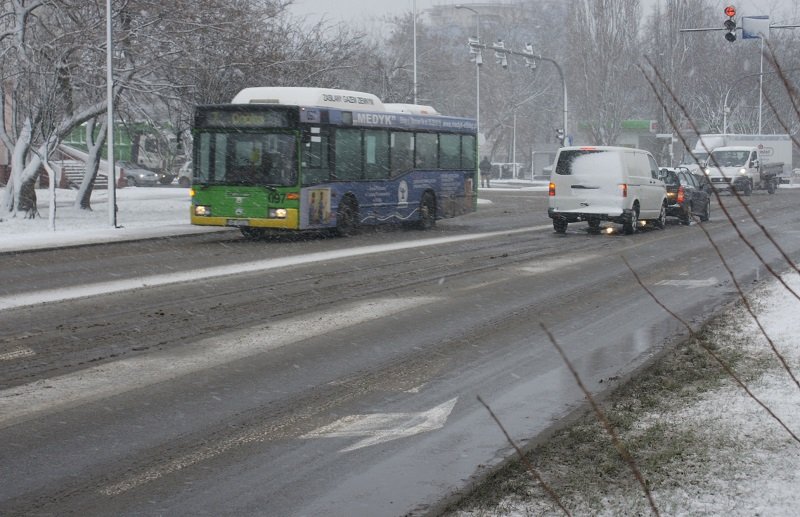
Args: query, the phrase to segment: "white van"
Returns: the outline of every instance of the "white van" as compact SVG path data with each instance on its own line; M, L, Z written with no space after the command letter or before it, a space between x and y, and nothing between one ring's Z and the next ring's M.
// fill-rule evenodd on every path
M631 234L649 222L659 228L664 228L666 219L666 191L664 183L659 177L659 169L653 156L644 150L620 147L565 147L560 149L556 157L555 166L549 186L549 203L548 214L557 233L565 233L569 222L587 221L590 231L599 231L601 222L606 221L622 224L624 233Z

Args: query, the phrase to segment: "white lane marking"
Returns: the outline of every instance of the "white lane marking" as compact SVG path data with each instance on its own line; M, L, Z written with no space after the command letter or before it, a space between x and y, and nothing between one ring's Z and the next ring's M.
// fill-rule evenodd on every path
M366 437L354 444L340 450L340 452L349 452L362 448L442 428L459 398L456 397L429 410L417 413L380 413L376 414L347 416L300 437L304 439L322 438L359 437Z
M398 250L433 246L445 244L541 230L551 228L551 224L541 226L465 235L454 236L377 245L269 259L228 266L223 266L158 275L133 279L97 283L88 285L17 294L0 298L0 310L4 310L51 302L76 299L98 295L171 284L252 272L264 271L283 267L300 265L329 260L394 251Z
M414 297L416 298L375 300L353 304L337 309L273 322L220 337L208 338L195 343L137 357L133 357L90 368L73 373L0 391L0 428L42 411L73 406L176 378L180 376L258 354L312 337L323 336L335 330L374 320L440 300L433 297Z
M720 282L715 277L711 277L703 280L680 279L662 280L653 284L659 286L671 286L691 288L710 287L718 284Z
M580 256L569 256L545 260L537 260L530 263L530 265L523 265L518 267L518 270L532 275L544 273L587 262L599 259L601 256L597 254L588 254Z
M8 361L21 358L34 356L36 353L35 351L29 348L20 348L4 353L0 354L0 361Z

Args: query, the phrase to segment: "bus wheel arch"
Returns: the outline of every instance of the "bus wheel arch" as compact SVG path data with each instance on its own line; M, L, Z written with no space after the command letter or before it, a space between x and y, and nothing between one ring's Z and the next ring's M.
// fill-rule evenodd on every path
M338 205L336 223L335 233L340 236L348 236L353 235L358 231L359 213L359 209L357 201L352 194L345 194Z
M436 216L437 206L435 193L430 190L426 190L422 195L419 206L419 216L418 225L420 229L427 230L433 228L436 222Z

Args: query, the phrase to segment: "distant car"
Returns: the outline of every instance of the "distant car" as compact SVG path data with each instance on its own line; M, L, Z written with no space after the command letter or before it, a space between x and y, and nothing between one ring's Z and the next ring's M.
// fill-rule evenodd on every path
M122 175L126 180L128 186L155 186L159 180L159 176L154 172L129 162L119 161L119 165L122 170Z
M190 185L191 187L193 170L192 167L192 161L190 160L183 164L180 168L178 174L178 183L181 187L188 188Z
M704 222L710 220L710 196L708 184L701 183L696 175L691 173L687 167L679 167L675 168L663 168L659 171L667 191L667 217L677 217L682 224L687 225L691 223L693 214Z

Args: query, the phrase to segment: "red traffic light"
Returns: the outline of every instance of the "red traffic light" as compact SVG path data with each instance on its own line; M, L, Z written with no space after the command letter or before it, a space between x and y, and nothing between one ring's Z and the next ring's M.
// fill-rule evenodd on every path
M725 15L729 17L734 17L736 14L736 10L734 6L726 6L724 10Z

